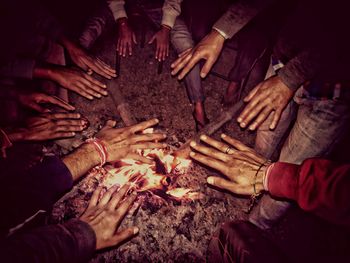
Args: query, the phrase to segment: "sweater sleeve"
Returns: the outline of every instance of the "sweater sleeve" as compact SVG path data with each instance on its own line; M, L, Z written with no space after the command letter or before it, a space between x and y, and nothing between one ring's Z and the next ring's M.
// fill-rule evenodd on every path
M349 200L350 196L349 192L350 184L350 164L340 165L328 160L315 158L306 160L300 165L291 164L279 162L274 164L267 176L267 184L268 190L273 196L295 200L302 209L319 216L333 223L343 225L350 227L350 207Z
M161 24L168 26L172 28L174 26L176 18L180 15L181 11L181 6L182 0L165 0L163 5L162 10L163 14Z
M214 25L213 28L217 31L226 39L231 38L238 32L260 12L263 10L273 2L273 0L240 0L230 6L229 8Z
M73 219L63 224L39 227L23 233L11 236L4 240L1 246L0 251L2 262L45 262L49 263L72 262L87 262L92 256L95 250L96 244L96 239L94 231L88 224L77 219Z
M121 18L127 17L127 15L125 9L125 0L108 0L107 2L109 7L112 12L114 19L117 20Z
M16 177L18 178L15 182L8 185L1 191L0 196L1 200L3 200L0 204L1 211L6 211L6 217L1 217L0 221L3 228L11 229L10 232L13 232L32 219L38 214L43 212L50 211L54 203L65 193L72 188L73 184L72 176L70 172L63 162L57 157L47 157L40 163L27 172Z

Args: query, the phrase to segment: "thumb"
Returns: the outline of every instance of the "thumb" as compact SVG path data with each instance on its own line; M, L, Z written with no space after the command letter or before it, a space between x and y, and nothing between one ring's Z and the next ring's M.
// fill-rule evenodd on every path
M32 103L28 105L30 108L38 112L42 113L46 113L51 112L50 110L43 107L36 103Z
M115 126L117 122L113 120L108 120L105 125L105 127L110 127L111 128L115 127Z
M139 232L139 228L137 227L130 227L132 228L128 228L117 233L111 238L111 246L115 246L120 244L123 242L128 240L134 236Z
M134 32L132 36L132 37L134 44L137 44L136 36Z
M155 35L154 34L150 40L149 40L148 44L152 44L153 43L155 39Z

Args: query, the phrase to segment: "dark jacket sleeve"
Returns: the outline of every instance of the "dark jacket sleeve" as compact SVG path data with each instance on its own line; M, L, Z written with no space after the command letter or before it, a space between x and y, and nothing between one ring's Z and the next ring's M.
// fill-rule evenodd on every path
M340 165L328 160L315 158L306 160L300 165L291 164L279 162L274 164L268 173L267 186L270 193L274 196L295 200L303 210L313 213L333 223L343 225L350 227L350 205L349 201L350 197L350 164Z
M1 245L0 252L1 262L25 262L30 263L35 262L52 263L87 262L92 256L95 250L96 244L96 238L93 229L86 223L76 219L73 219L64 224L54 225L36 228L21 234L11 236L4 241Z
M73 187L73 180L70 171L58 157L46 157L43 161L28 171L27 173L16 175L16 181L13 180L4 187L0 193L0 205L1 211L6 211L6 216L2 216L0 220L1 226L4 229L13 229L22 224L39 212L50 211L54 203L65 193Z

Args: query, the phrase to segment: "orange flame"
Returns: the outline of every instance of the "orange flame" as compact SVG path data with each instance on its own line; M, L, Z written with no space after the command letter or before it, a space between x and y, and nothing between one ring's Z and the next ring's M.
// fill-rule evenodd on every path
M139 154L147 158L153 159L156 162L152 164L141 163L131 159L124 159L111 165L107 165L105 169L107 172L103 179L102 184L107 187L110 187L117 184L121 187L127 183L131 183L131 186L135 188L138 192L142 192L156 190L161 190L169 196L175 199L181 200L184 199L194 200L201 197L200 193L195 192L191 189L177 187L176 180L179 176L185 175L191 163L191 161L187 159L175 157L165 150L159 149L149 150L139 151Z

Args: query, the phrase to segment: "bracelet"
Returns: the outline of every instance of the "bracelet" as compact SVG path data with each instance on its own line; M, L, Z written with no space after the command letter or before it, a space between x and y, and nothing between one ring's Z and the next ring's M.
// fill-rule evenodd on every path
M6 158L7 157L6 153L6 149L12 146L12 143L7 135L4 130L0 129L0 142L1 152L1 156L2 158Z
M85 141L87 143L93 144L95 148L95 149L98 153L100 158L100 165L98 166L102 167L106 162L108 157L108 153L105 145L99 139L95 138L90 138Z
M169 26L164 24L160 25L163 27L164 27L164 28L169 30L170 31L173 29Z
M274 165L273 163L270 163L264 174L263 179L263 187L265 191L268 191L268 176L270 172L271 168L272 169Z
M251 213L250 212L256 203L259 197L261 196L262 192L258 193L257 194L256 187L256 182L258 174L262 168L272 162L268 161L266 162L261 164L257 170L254 177L253 189L254 193L251 195L250 200L249 206L247 212L247 213ZM264 176L263 179L264 181Z

